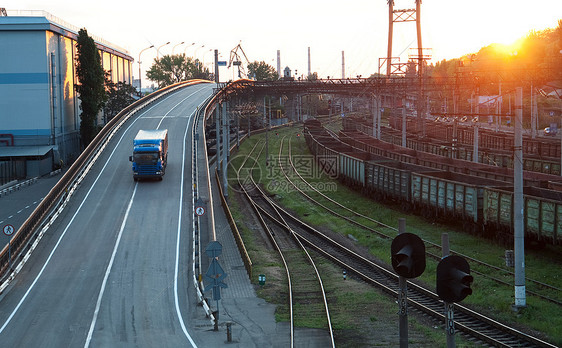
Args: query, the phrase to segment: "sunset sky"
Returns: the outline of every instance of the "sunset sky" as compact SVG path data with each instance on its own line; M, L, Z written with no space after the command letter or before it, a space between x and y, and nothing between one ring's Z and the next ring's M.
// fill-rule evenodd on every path
M299 75L307 73L307 47L311 48L312 72L317 72L320 77L341 77L341 50L345 51L346 77L370 75L378 71L378 58L386 56L388 33L388 6L386 0L352 0L346 1L322 0L268 2L253 0L228 1L224 0L206 1L116 1L100 0L80 3L64 0L5 0L0 6L10 10L44 10L77 27L86 28L91 35L96 35L127 49L135 61L133 68L137 79L139 52L152 44L157 47L170 41L170 44L161 48L161 55L184 52L207 63L212 61L212 49L218 49L222 60L229 60L230 52L240 41L249 61L264 61L276 68L276 51L281 50L281 68L288 66ZM423 47L432 49L432 62L459 57L465 54L477 52L481 47L494 43L509 44L531 31L557 27L557 20L562 19L562 0L525 1L521 0L423 0L421 7L422 39ZM403 62L407 61L409 48L417 48L415 22L394 24L393 56L400 56ZM148 68L156 56L156 49L145 50L141 57L143 71ZM395 9L415 8L415 0L395 0ZM221 68L221 81L237 78L232 71Z

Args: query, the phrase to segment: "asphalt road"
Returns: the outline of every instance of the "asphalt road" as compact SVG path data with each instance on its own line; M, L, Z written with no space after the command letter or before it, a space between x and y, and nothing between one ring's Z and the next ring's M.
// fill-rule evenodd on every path
M113 139L75 194L67 207L47 232L25 267L0 298L0 347L124 347L131 346L154 347L171 347L190 346L192 324L188 318L192 316L195 305L185 290L194 286L188 277L191 254L191 183L190 136L193 114L197 106L212 93L213 84L202 84L185 88L166 97L126 124ZM163 180L134 182L128 157L132 150L132 140L139 129L169 129L168 166Z
M52 176L47 176L40 178L34 183L28 186L24 186L19 190L13 192L0 197L0 229L7 225L12 225L16 231L17 231L37 206L62 176L62 172ZM6 236L5 234L0 232L0 249L7 245L11 237Z

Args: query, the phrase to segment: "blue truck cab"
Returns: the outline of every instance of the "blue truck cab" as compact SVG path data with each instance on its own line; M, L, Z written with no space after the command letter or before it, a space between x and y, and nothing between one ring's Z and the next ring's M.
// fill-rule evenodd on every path
M141 178L155 178L162 180L165 170L167 162L168 140L168 130L139 130L133 141L133 155L128 158L132 162L133 178L136 181Z

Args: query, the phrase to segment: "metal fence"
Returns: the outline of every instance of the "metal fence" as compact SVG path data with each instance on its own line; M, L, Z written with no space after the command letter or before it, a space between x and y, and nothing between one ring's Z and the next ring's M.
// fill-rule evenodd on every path
M7 160L9 161L0 161L0 186L4 185L12 181L20 179L25 178L25 162L19 161Z

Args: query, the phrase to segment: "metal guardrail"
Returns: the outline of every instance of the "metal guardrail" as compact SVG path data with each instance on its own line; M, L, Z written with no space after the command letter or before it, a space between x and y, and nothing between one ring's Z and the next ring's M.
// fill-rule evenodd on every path
M215 167L215 176L222 204L223 209L225 213L227 220L233 232L233 235L242 258L245 268L250 279L252 279L252 268L253 264L245 246L244 242L229 208L223 192L222 186L220 180L217 169Z
M20 190L22 187L29 186L37 182L38 178L39 177L35 177L24 181L7 187L1 190L0 191L0 197L4 196L13 192L16 191Z
M5 281L12 272L12 266L19 259L23 260L26 253L32 248L32 244L42 227L50 225L49 221L59 215L55 211L64 206L69 198L105 147L115 132L133 115L159 99L163 96L182 87L203 82L205 80L192 80L172 85L157 91L139 100L122 110L109 122L102 129L63 176L39 204L10 240L10 246L6 245L0 252L0 279ZM0 293L5 288L1 286Z
M196 291L197 299L202 306L206 314L214 325L218 323L217 319L213 313L207 299L204 295L204 289L202 281L202 272L201 233L200 229L201 225L201 217L194 213L193 224L193 249L192 254L193 262L192 266L194 287ZM199 169L197 165L197 158L198 146L197 129L203 116L203 130L205 129L205 120L206 112L211 100L213 100L214 94L203 102L198 108L195 117L192 134L192 171L193 189L192 204L194 208L199 198ZM205 157L207 184L210 184L207 153L205 147ZM210 220L214 220L214 216L212 203L212 199L210 198L208 209ZM203 131L203 144L206 144L205 132ZM212 221L211 228L214 236L214 221ZM209 187L209 192L211 198L210 186ZM204 108L199 107L204 106Z

